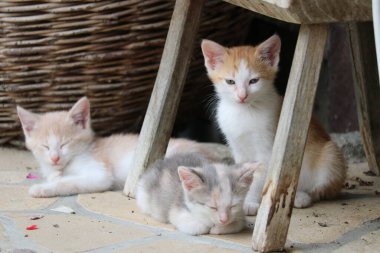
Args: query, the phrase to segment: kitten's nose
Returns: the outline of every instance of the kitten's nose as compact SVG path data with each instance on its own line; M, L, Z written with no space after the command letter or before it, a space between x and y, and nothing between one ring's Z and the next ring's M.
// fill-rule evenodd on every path
M239 99L241 103L244 103L248 96L249 95L239 95Z
M59 155L55 155L51 156L51 161L55 164L57 164L58 163L60 159Z
M228 221L228 215L225 213L224 213L219 216L219 220L221 223L222 224L226 224Z

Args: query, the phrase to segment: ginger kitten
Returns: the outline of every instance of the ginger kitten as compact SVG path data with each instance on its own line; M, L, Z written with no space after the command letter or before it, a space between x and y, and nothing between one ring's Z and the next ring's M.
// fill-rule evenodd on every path
M41 172L46 180L44 183L33 185L29 190L30 195L34 197L47 197L69 195L81 193L100 192L112 189L122 189L126 180L131 164L138 139L138 135L131 134L121 135L115 135L105 138L96 138L91 127L90 110L90 104L87 98L83 97L68 111L49 112L42 114L33 113L18 106L17 110L25 136L26 146L33 154L39 163ZM199 152L206 157L217 160L200 143L183 139L171 139L167 151L167 156L183 152Z
M235 233L241 231L245 226L245 218L243 210L243 203L247 192L252 182L253 174L260 164L256 163L247 163L240 165L229 165L218 163L214 164L197 154L180 154L162 160L151 167L140 178L137 189L136 200L139 207L143 212L162 222L169 222L175 226L178 230L189 234L196 235L209 233L214 234L218 234Z
M273 84L277 73L281 43L279 36L274 35L257 46L243 46L227 48L209 40L203 40L201 45L209 78L213 82L218 100L216 117L220 128L224 134L231 149L236 162L261 161L267 167L271 156L274 139L283 99L277 93ZM309 130L294 206L300 208L309 207L313 202L323 199L333 198L337 196L345 179L346 171L343 157L339 149L320 125L312 118ZM255 215L261 200L261 194L266 175L265 171L261 175L257 174L246 198L244 210L247 215Z

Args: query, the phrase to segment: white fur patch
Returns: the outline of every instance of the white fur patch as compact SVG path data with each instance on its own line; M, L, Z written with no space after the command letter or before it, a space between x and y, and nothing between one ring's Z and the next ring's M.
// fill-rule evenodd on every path
M47 140L49 148L56 148L59 144L58 140L56 136L56 135L51 132L50 132L48 136L48 139Z

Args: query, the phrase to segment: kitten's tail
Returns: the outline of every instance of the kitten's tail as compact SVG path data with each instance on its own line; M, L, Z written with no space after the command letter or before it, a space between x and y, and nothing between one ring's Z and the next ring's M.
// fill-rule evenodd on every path
M340 150L334 142L330 141L323 146L322 150L317 166L318 173L318 177L317 181L319 182L315 187L311 195L314 201L322 199L332 199L338 196L344 184L346 177L346 166L344 158Z

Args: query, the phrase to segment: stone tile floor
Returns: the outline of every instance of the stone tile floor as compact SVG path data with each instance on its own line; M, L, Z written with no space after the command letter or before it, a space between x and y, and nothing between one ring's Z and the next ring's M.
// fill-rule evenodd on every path
M129 199L120 192L109 192L66 197L42 199L34 199L28 196L27 191L30 185L39 181L39 179L25 179L28 172L37 172L37 165L29 152L14 149L0 148L0 252L28 253L35 252L84 252L99 253L116 252L121 253L125 252L206 253L252 252L250 245L251 231L254 218L248 218L247 229L241 233L221 236L190 236L174 230L172 226L157 222L139 212L133 199ZM349 165L349 174L346 188L338 200L321 202L308 209L294 209L286 247L288 252L334 252L339 253L362 252L380 252L380 177L369 176L364 174L368 169L365 163ZM51 210L63 206L71 208L75 213L68 213ZM37 230L25 230L30 225L37 225ZM36 220L30 219L37 216L44 216Z

